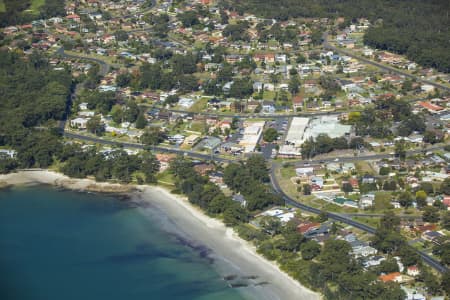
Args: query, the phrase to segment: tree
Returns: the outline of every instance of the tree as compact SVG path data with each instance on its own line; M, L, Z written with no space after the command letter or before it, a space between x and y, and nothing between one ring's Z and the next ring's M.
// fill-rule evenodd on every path
M241 79L235 79L232 85L231 86L230 91L229 93L230 97L239 98L245 98L249 96L253 93L253 85L250 78L243 78Z
M124 115L123 111L122 106L118 105L114 105L111 110L111 116L113 121L118 124L122 123L123 119L123 115Z
M93 133L98 136L103 135L104 131L105 131L105 127L100 118L100 117L95 116L97 117L93 117L89 120L88 121L86 125L86 129L90 132Z
M246 168L248 171L251 178L262 183L270 182L269 181L270 179L268 175L268 170L266 162L263 156L261 155L251 155L247 160L246 164Z
M442 140L435 131L425 131L424 135L423 136L423 141L427 143L434 144L442 141Z
M336 280L339 274L343 274L349 271L354 266L353 262L350 252L351 254L352 249L349 243L343 240L328 239L325 243L321 253L319 257L320 265L323 271L322 272L325 278L329 280Z
M139 108L135 102L133 101L128 101L123 113L123 119L128 122L132 123L135 122L139 113Z
M441 187L441 192L447 195L450 195L450 177L448 177L442 182Z
M121 73L117 75L116 80L117 86L121 87L125 87L129 85L131 81L131 75L128 73Z
M226 208L223 214L223 218L224 222L227 226L231 226L236 225L243 222L247 222L249 217L248 212L238 203L237 202L233 202L230 206Z
M199 20L196 12L194 11L187 11L183 13L177 15L178 19L182 22L184 28L190 27L194 25L199 24Z
M156 145L160 143L164 140L164 138L163 134L158 127L150 127L149 129L144 132L140 138L141 142L142 143L146 145Z
M346 182L342 184L342 191L345 191L343 192L347 193L353 192L353 187L350 183Z
M425 191L421 190L420 190L415 193L416 200L417 206L419 207L423 207L427 205L426 198L427 200L427 195Z
M424 191L427 195L431 195L434 194L434 188L432 183L430 182L422 182L420 185L420 189Z
M394 212L390 211L389 211L387 212L386 212L380 221L380 224L379 228L382 228L388 231L398 231L398 227L400 224L400 218L397 216L396 216Z
M312 188L311 187L309 184L304 184L303 187L303 194L306 195L311 195Z
M318 256L320 254L321 248L320 243L319 245L316 241L310 240L305 243L301 245L300 250L301 248L301 254L303 259L306 260L311 260Z
M279 219L275 217L266 216L262 218L261 217L260 224L264 230L272 235L279 234L281 230L281 223Z
M299 79L297 75L293 75L290 80L289 83L288 88L292 95L294 95L298 93L300 89L300 83Z
M126 31L122 30L119 30L114 33L114 34L117 41L127 41L128 39L128 33Z
M154 183L157 181L155 175L160 169L160 164L158 160L156 158L151 152L145 151L142 155L142 163L140 167L140 168L143 172L145 176L145 182L148 183Z
M395 155L401 159L401 160L405 160L406 156L406 146L404 140L401 140L395 143Z
M399 267L396 259L392 258L389 258L381 262L377 269L377 273L384 273L386 274L399 271Z
M425 222L436 223L439 221L439 211L436 207L430 206L428 206L424 208L423 212L422 217Z
M383 167L385 166L381 167L379 171L379 175L384 176L388 175L390 173L391 169L390 167Z
M407 208L412 205L412 196L410 192L406 191L400 194L398 198L400 205L406 208Z
M446 271L442 276L441 285L441 287L445 292L448 296L450 293L450 285L447 283L450 282L450 271Z
M147 121L147 120L142 112L140 113L139 113L137 118L136 121L136 127L137 129L141 129L145 128L148 122Z
M278 138L278 133L276 129L274 128L269 128L265 130L263 134L263 138L265 141L270 143L274 141Z
M175 54L170 60L170 62L172 69L173 74L178 75L187 74L191 74L197 71L196 63L196 58L191 54L183 55L179 54Z
M446 211L445 213L444 211L441 222L441 226L447 230L450 230L450 212Z

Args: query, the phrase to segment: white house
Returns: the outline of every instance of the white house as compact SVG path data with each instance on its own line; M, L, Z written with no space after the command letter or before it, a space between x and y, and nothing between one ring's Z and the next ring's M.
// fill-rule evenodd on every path
M81 129L86 129L87 123L89 119L85 118L76 118L70 121L70 123L71 127Z

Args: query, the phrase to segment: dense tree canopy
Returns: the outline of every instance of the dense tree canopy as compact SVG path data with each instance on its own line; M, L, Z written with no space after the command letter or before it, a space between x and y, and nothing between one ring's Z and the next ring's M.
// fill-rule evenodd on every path
M344 16L348 24L353 20L363 17L368 18L374 26L367 31L364 38L366 44L382 49L388 50L407 55L407 57L427 67L433 67L446 72L450 72L450 41L448 37L450 33L450 20L448 16L448 0L423 1L417 0L406 1L372 0L362 0L358 1L346 0L341 1L331 0L320 0L316 1L302 0L281 0L277 1L265 0L251 0L247 1L227 0L221 5L239 13L248 12L271 19L286 20L291 17L327 17L334 18Z

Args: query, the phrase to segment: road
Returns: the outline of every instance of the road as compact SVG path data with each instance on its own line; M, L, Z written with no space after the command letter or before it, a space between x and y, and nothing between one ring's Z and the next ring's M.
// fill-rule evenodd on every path
M378 67L387 71L397 73L412 78L416 78L416 80L445 90L450 92L450 88L436 83L421 79L409 74L390 67L385 66L369 60L358 57L352 54L337 48L329 44L325 35L324 42L324 47L332 50L358 59L364 62ZM179 154L202 160L212 160L220 162L237 162L234 160L228 159L213 155L197 153L192 151L171 148L167 147L156 146L151 147L154 151ZM286 195L279 186L274 173L276 165L272 164L270 177L272 185L275 191L281 195L285 203L309 212L319 215L322 211L318 209L298 202ZM89 136L63 131L64 136L69 138L107 145L121 145L128 148L143 149L144 145L135 143L131 143L111 141ZM329 218L349 225L369 233L374 234L376 230L369 226L355 221L342 215L326 212ZM109 72L110 68L109 64L99 59L73 55L65 53L63 46L57 50L56 54L69 58L87 60L100 64L100 69L99 73L102 77ZM265 115L253 114L244 116L240 114L238 115L231 115L231 117L244 117L267 118L273 119L276 118L283 118L295 116L309 116L314 115L316 116L334 114L340 114L337 112L317 112L319 113L307 114L303 113L278 115ZM447 271L447 268L425 253L414 249L422 257L423 261L435 269L442 273ZM352 157L337 157L338 161L372 160L392 157L388 154L376 154L371 155ZM327 162L336 161L336 157L332 158L324 159L320 161ZM429 147L424 151L443 148L443 146ZM410 154L423 152L423 148L418 150L407 152ZM202 113L206 115L217 116L220 114Z
M286 195L280 187L275 175L276 164L272 163L270 173L271 184L274 190L281 195L286 204L299 208L307 212L318 214L322 213L321 209L314 208L298 202ZM206 154L202 154L191 151L171 148L158 146L155 146L151 148L154 151L179 154L185 155L196 159L205 160L212 160L220 162L237 162L234 160ZM136 143L117 142L89 136L64 131L64 136L70 138L111 146L120 144L124 147L138 149L143 149L144 145ZM375 233L376 229L367 225L360 223L340 214L326 212L329 218L349 225L371 234ZM447 271L447 268L425 253L414 249L422 258L426 263L438 271L442 273Z
M80 59L93 62L99 64L100 68L99 73L99 75L104 76L108 73L110 69L110 65L105 62L105 61L98 59L89 57L74 55L69 54L65 53L64 48L65 47L61 47L54 53L64 58L76 59Z
M335 156L327 158L313 158L307 161L306 160L298 161L294 162L296 166L304 166L310 164L319 164L337 162L341 163L344 162L363 161L374 160L378 160L390 158L394 157L393 154L386 153L384 154L372 154L368 155L348 156ZM444 149L447 145L436 145L425 148L421 149L410 150L406 152L407 156L421 153L431 151Z
M221 157L209 154L203 154L192 151L173 148L169 147L155 146L149 146L149 148L153 150L158 152L179 154L188 156L193 158L207 161L212 160L220 162L228 162L226 163L235 162L239 160L234 160ZM65 137L84 141L89 142L112 146L119 145L127 148L136 149L144 149L144 144L112 141L90 136L64 131L63 134Z
M328 36L328 32L325 32L322 37L323 39L323 47L333 51L356 59L366 64L372 65L377 67L381 69L392 73L396 73L403 76L414 79L418 82L431 85L435 87L447 91L445 92L450 92L450 87L432 81L426 80L421 78L401 70L382 64L360 56L356 55L349 51L344 50L333 45L329 43Z
M270 177L272 185L274 189L277 193L281 195L286 204L293 206L310 213L319 214L323 212L320 209L314 208L298 202L288 196L284 192L280 187L275 175L275 167L276 166L272 165L270 173ZM326 212L329 218L342 223L347 224L354 227L371 234L375 234L376 229L367 225L360 223L348 218L338 214ZM424 262L441 273L448 271L448 269L430 256L425 253L414 248L413 249L420 255Z

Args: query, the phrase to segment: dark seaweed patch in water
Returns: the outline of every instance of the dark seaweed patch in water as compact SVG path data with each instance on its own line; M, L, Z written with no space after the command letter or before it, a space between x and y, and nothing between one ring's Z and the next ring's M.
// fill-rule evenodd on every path
M213 258L209 256L212 252L213 251L204 245L198 245L193 241L183 237L178 234L174 233L173 234L173 235L179 244L190 248L199 254L199 258L200 257L207 260L209 264L213 264L214 263L214 259Z
M229 283L229 285L232 289L233 288L248 287L249 285L248 283L244 282L237 282L233 283Z
M223 277L224 280L229 281L234 280L239 276L234 274L232 275L228 275Z
M249 279L254 280L258 278L258 276L254 275L250 275L248 276L244 276L241 278L245 279Z
M154 259L163 258L180 259L178 253L173 254L169 252L156 250L154 246L150 243L144 243L138 244L135 248L135 252L128 253L119 255L115 255L107 257L106 261L117 263L131 263L139 261L149 260Z

